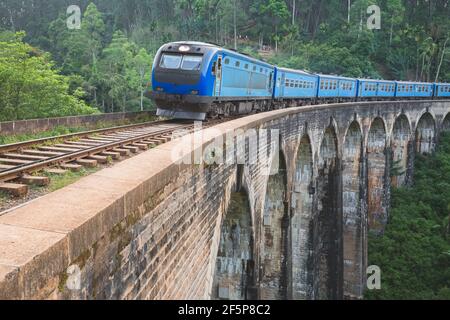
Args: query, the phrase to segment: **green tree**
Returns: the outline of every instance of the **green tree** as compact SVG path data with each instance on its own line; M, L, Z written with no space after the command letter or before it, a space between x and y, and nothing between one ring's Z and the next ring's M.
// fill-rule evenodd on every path
M95 109L88 106L79 98L83 93L77 89L77 96L69 94L69 79L57 73L49 55L40 51L21 41L24 33L15 35L11 40L0 40L0 121L73 115L96 113Z

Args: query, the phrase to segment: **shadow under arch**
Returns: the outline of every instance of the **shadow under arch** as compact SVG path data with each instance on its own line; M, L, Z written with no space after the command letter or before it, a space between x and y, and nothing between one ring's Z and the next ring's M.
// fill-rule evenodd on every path
M409 119L405 114L401 114L395 120L392 132L390 145L392 158L391 171L391 185L395 187L400 187L406 185L410 174L408 171L409 164L411 160L410 153L412 151L413 145L411 139L411 125Z
M296 159L295 173L291 206L292 210L292 216L290 222L290 234L289 238L290 242L291 262L290 268L291 284L291 295L292 299L297 300L312 299L312 273L310 261L312 250L312 226L313 204L313 195L312 191L313 187L313 159L311 142L309 135L305 134L301 139Z
M257 298L255 290L254 234L251 210L248 193L242 188L240 190L231 194L229 207L222 223L220 239L213 281L212 299L233 300L253 300Z
M435 148L436 142L436 122L434 118L430 112L425 112L421 117L417 124L415 135L416 147L416 152L420 154L429 154L433 152Z
M285 158L282 151L279 151L272 161L280 161L271 165L275 168L278 163L278 169L269 176L266 191L265 200L260 228L261 241L260 248L259 265L260 269L259 288L259 299L264 300L283 300L287 299L287 242L289 218L288 213L287 190L287 174Z
M450 130L450 111L444 118L442 122L441 131L444 132L449 132Z
M345 240L343 243L343 258L346 262L343 267L344 297L350 299L361 298L363 294L363 284L365 276L363 271L366 264L367 229L366 222L364 218L362 202L364 194L362 189L363 171L363 136L360 124L356 121L353 121L348 128L345 138L343 147L342 164L342 203L343 225L343 237Z
M382 233L387 222L387 211L389 190L387 181L387 173L386 138L387 134L385 125L383 120L378 117L373 120L368 136L367 143L367 173L368 183L367 187L368 209L368 215L369 231L373 232L377 234Z
M338 153L338 144L337 135L333 126L329 126L324 133L320 148L317 167L318 171L316 183L316 202L315 207L317 211L314 215L313 222L313 255L312 262L314 299L342 299L342 293L342 220L341 199L340 195L341 191L340 175Z

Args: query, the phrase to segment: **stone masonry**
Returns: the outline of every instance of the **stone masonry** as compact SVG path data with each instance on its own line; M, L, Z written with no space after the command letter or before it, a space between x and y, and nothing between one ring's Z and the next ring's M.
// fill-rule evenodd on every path
M412 179L412 158L416 152L431 153L441 130L450 129L450 101L409 101L405 102L370 102L293 108L254 115L225 123L201 132L204 141L194 144L194 151L179 151L180 141L172 141L89 176L69 186L0 216L0 298L13 299L310 299L358 299L363 295L367 263L367 236L369 232L382 233L389 214L391 184L405 184ZM247 161L243 163L227 162L222 163L182 164L177 160L196 159L201 148L208 150L208 156L219 156L214 140L238 143L226 146L225 151ZM228 130L252 130L257 129L279 130L279 138L247 135L242 145L242 135L226 134ZM272 176L266 173L272 167Z

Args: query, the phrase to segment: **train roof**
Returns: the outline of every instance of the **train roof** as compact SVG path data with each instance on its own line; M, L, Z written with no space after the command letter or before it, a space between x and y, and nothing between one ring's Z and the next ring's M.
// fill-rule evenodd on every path
M316 74L320 77L325 78L337 79L341 79L354 81L358 80L356 78L344 77L345 76L330 75L320 74Z
M216 50L225 52L230 55L234 55L247 60L253 63L260 64L261 64L267 67L274 68L275 66L269 63L259 59L254 58L250 56L239 52L234 50L225 48L218 45L204 42L190 41L179 41L175 42L171 42L164 45L165 48L165 46L176 45L182 45L193 46L211 48Z
M303 75L312 76L316 77L319 75L302 70L298 70L289 68L281 67L277 67L278 70L281 70L286 72L290 72Z
M391 83L395 83L395 81L393 80L376 79L370 79L362 78L358 78L358 81L371 82L378 82Z
M422 82L408 81L394 81L401 84L412 84L427 85L433 85L433 83L426 82Z

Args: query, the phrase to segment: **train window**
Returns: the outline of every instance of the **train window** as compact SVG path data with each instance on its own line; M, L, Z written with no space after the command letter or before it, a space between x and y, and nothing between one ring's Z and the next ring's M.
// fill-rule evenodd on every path
M161 68L172 69L179 69L182 59L182 55L178 54L163 54L161 59L160 66Z
M247 69L249 68L249 65L247 64L245 64L244 68Z
M253 71L256 71L257 67L255 66L253 66Z
M323 79L320 83L320 89L323 90L324 88L324 84Z
M285 84L286 87L289 87L289 81L290 80L286 79Z
M230 62L230 59L228 58L227 57L224 61L224 62L227 66Z
M240 67L240 61L236 61L235 63L235 67Z
M262 73L263 72L263 68L260 68L260 72Z
M292 88L296 85L295 84L294 80L291 80L290 85L291 89Z
M202 56L197 56L187 55L183 57L183 61L182 64L181 69L186 70L200 70L203 58Z

